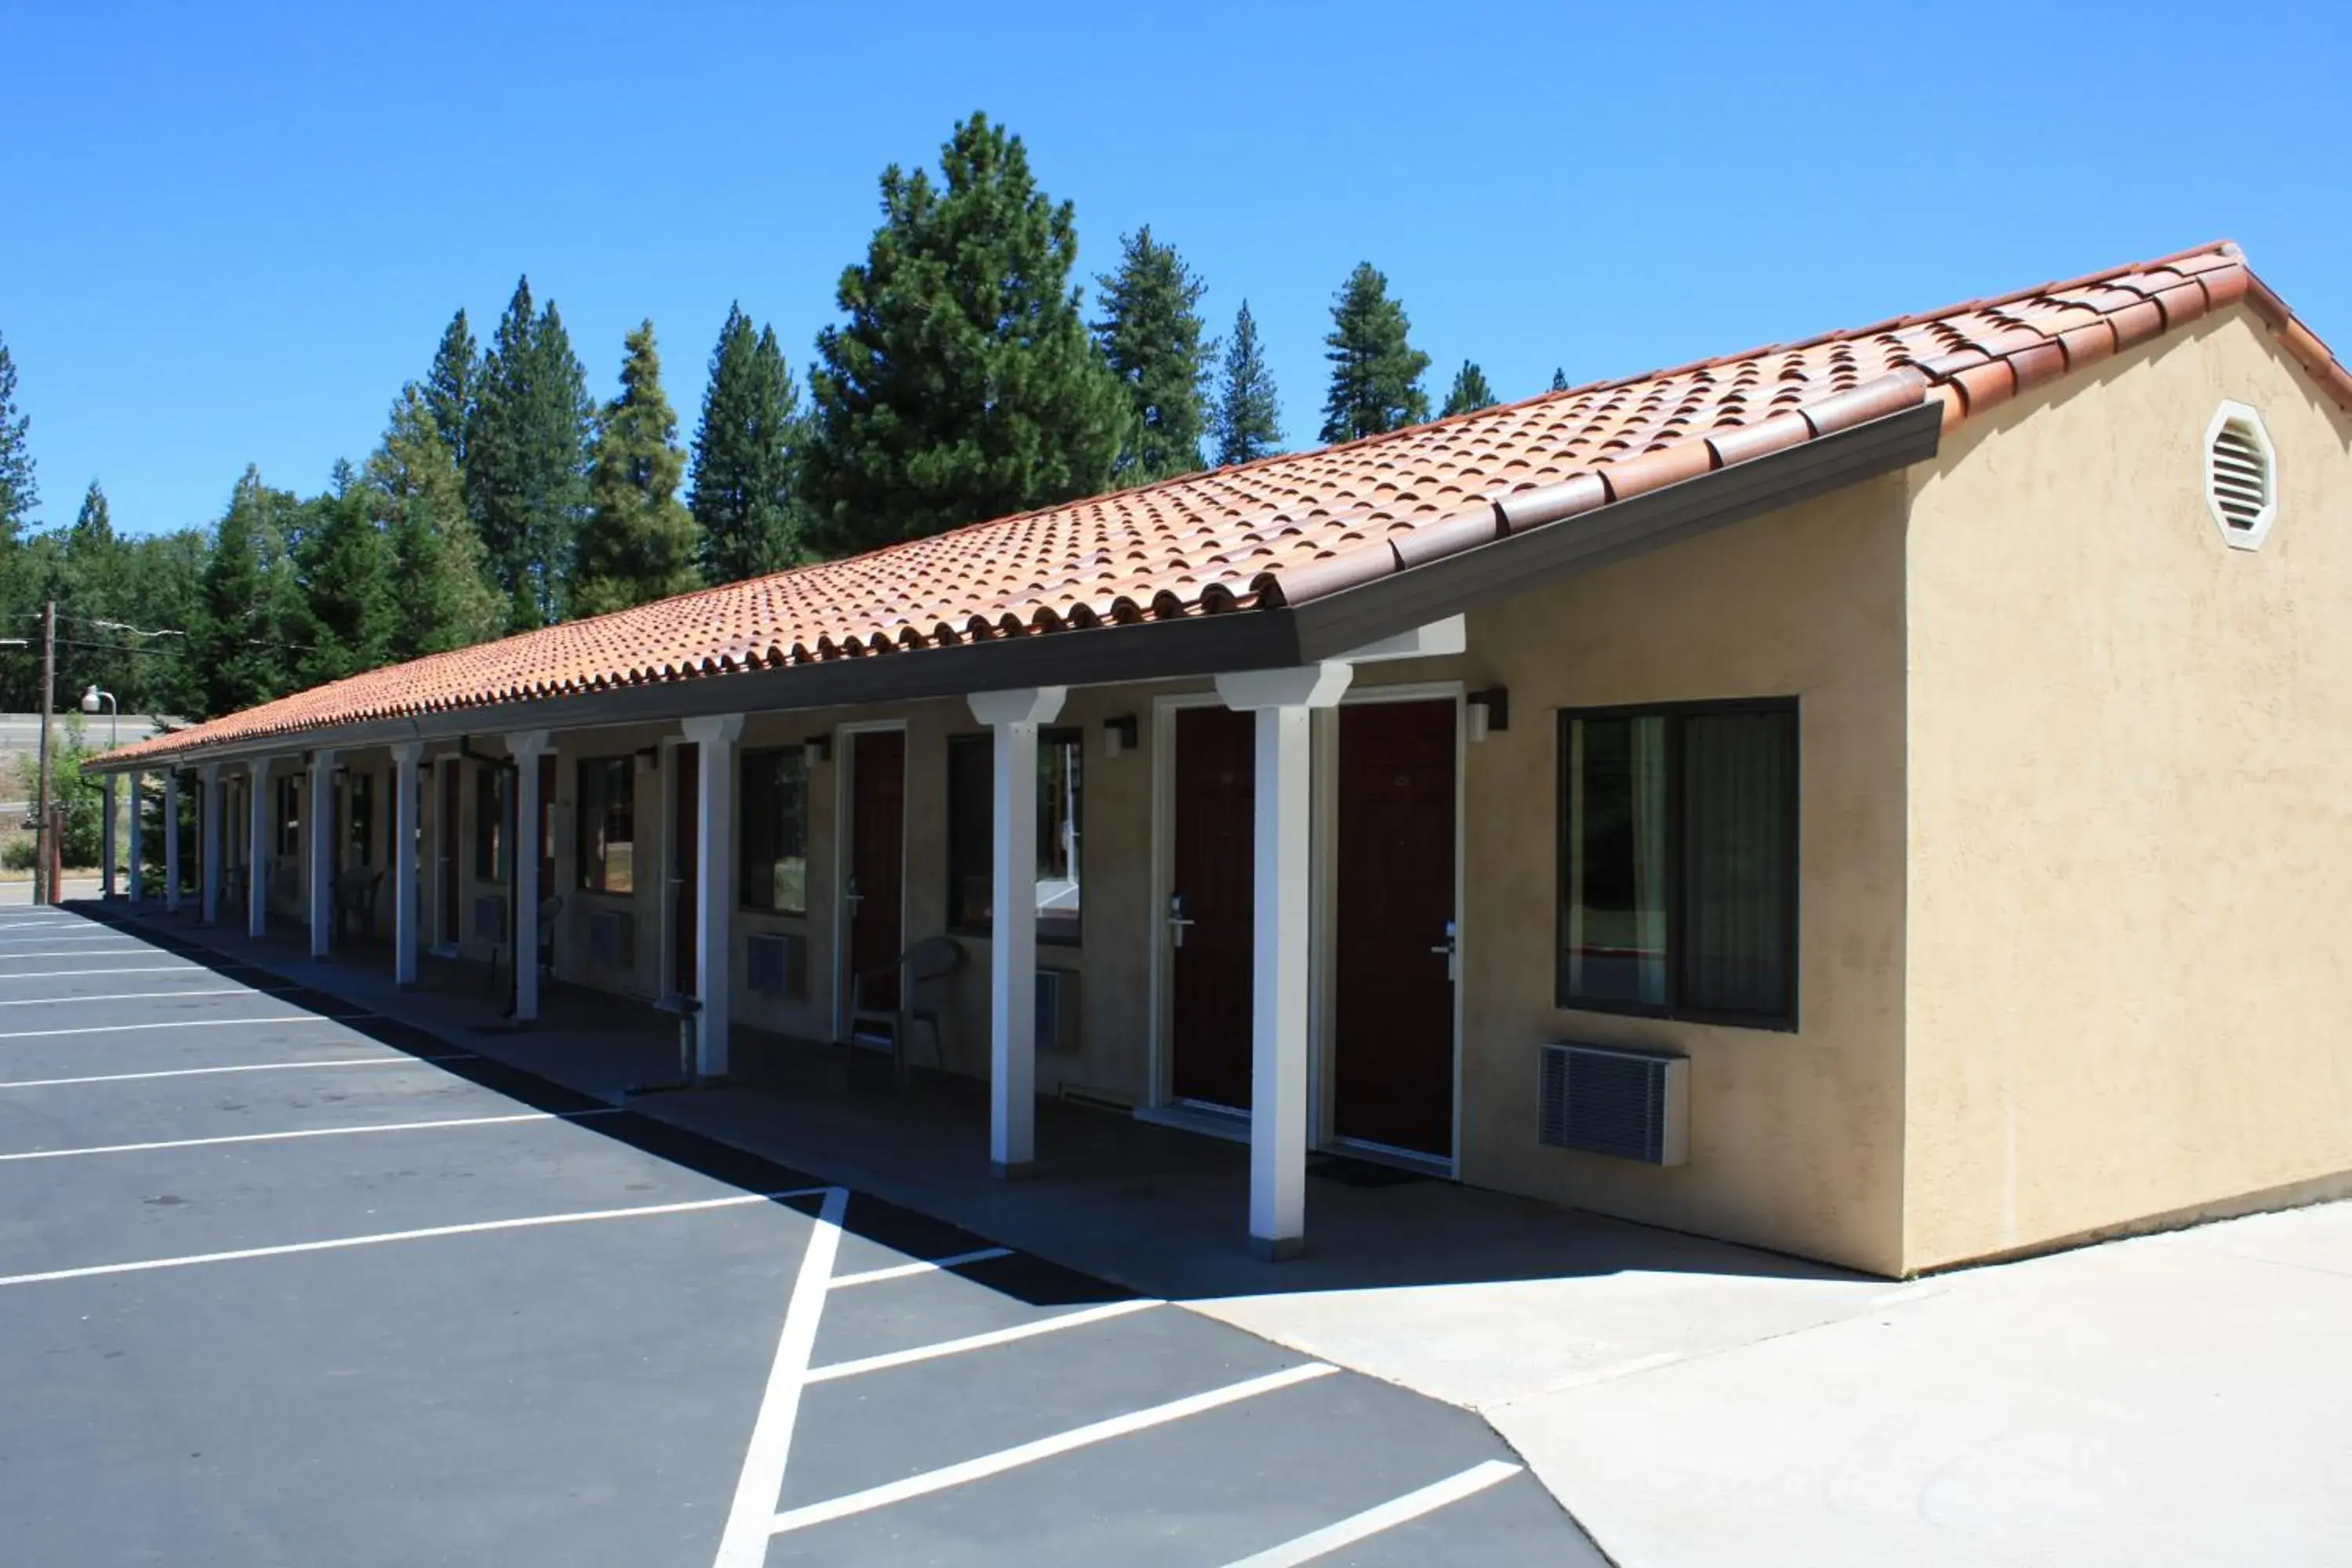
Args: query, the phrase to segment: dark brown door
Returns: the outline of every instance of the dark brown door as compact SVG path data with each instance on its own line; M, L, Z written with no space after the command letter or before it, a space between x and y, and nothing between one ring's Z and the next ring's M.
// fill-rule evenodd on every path
M1254 714L1204 707L1176 711L1171 907L1160 912L1170 920L1171 1089L1177 1098L1240 1110L1252 1104L1252 1047L1255 746Z
M1454 988L1451 956L1455 885L1455 707L1450 700L1346 705L1339 712L1335 865L1334 1131L1339 1136L1446 1158L1453 1154Z
M698 876L698 746L688 742L673 749L675 767L670 881L672 910L673 992L681 996L696 994L698 921L696 903Z
M438 870L440 912L438 932L441 942L454 946L459 940L461 890L459 874L460 836L463 764L448 761L440 765L439 819L436 825L436 854Z
M849 900L849 960L852 975L870 974L864 997L868 1005L892 1007L897 1005L895 964L902 944L905 734L898 731L857 731L853 738L849 879L844 890Z

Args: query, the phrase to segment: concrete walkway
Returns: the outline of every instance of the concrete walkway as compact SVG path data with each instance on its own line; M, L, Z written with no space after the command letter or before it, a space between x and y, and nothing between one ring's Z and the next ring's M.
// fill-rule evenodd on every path
M936 1080L903 1096L846 1053L743 1036L738 1058L764 1064L761 1084L633 1099L636 1109L1244 1328L1278 1343L1482 1413L1622 1568L1742 1564L2352 1563L2352 1204L2263 1215L1903 1285L1428 1180L1393 1184L1341 1162L1309 1184L1309 1258L1269 1266L1241 1247L1247 1157L1240 1146L1048 1101L1039 1107L1040 1180L1006 1184L988 1177L981 1086ZM149 923L604 1099L673 1070L675 1022L635 1005L554 987L537 1032L484 1034L498 1009L476 967L428 965L425 990L400 993L379 960L312 963L295 935L257 942L153 919Z

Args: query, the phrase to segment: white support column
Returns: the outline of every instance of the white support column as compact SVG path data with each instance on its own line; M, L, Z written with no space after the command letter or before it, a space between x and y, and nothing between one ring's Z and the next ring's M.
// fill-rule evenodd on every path
M394 899L394 963L396 985L414 986L418 979L417 813L419 764L423 750L421 742L393 745L394 843L392 855Z
M207 927L215 923L220 887L223 803L219 764L206 764L198 771L199 848L200 854L198 901L201 922Z
M721 1078L728 1072L731 1005L731 911L729 892L734 872L734 748L745 721L740 714L692 719L682 723L683 737L698 746L697 960L695 972L698 1004L698 1076Z
M1034 1162L1035 1065L1037 756L1040 726L1059 716L1067 689L1048 687L972 694L968 702L975 719L992 730L993 805L991 940L991 1163L998 1176L1015 1176L1030 1171Z
M270 761L257 758L250 764L248 794L248 839L247 861L247 936L257 939L267 934L268 848L268 813L270 803Z
M128 852L128 897L134 910L141 906L143 899L142 849L143 804L143 773L133 771L125 775L127 787L129 827Z
M1250 1246L1262 1258L1279 1260L1303 1253L1306 1158L1311 1107L1307 1068L1310 945L1310 713L1338 704L1352 676L1352 667L1339 663L1218 676L1218 693L1229 708L1255 712L1255 761Z
M103 776L103 826L101 850L101 900L108 901L114 898L116 886L117 846L121 825L118 810L119 793L117 774L110 773Z
M334 752L327 748L314 751L308 778L308 870L310 956L322 960L330 955L334 928L333 877L338 851L332 830L332 814Z
M163 844L163 851L164 910L167 914L178 914L181 902L181 844L180 808L181 770L175 765L164 769Z
M516 764L516 820L514 862L514 1022L536 1022L540 1004L538 961L541 902L544 892L540 887L540 758L550 749L550 732L540 731L508 735L506 747Z

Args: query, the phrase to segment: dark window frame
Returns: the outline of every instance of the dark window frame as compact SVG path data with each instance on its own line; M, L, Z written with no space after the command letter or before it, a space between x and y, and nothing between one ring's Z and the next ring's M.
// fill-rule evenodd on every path
M301 798L306 781L304 772L278 776L272 780L273 795L275 856L281 860L298 858L303 853L302 820L305 811Z
M506 820L511 807L512 779L510 768L485 763L476 764L471 863L474 880L503 888L512 880L507 865L510 849Z
M352 770L346 774L346 790L343 853L356 858L351 863L358 868L366 870L373 866L374 809L373 770Z
M1637 1016L1782 1033L1799 1032L1801 1016L1800 989L1802 743L1800 700L1791 696L1559 709L1555 739L1553 1004L1559 1010ZM1685 955L1688 952L1687 864L1685 857L1685 726L1689 719L1743 713L1785 716L1790 723L1789 786L1784 818L1783 984L1787 1005L1783 1013L1764 1014L1683 1005ZM1571 995L1567 989L1565 920L1570 878L1569 826L1571 727L1578 721L1660 718L1665 722L1666 927L1665 1001L1660 1005Z
M635 898L638 881L635 850L637 840L637 804L635 800L635 758L632 752L619 755L577 758L574 766L575 887L582 892L614 898ZM608 855L598 848L598 828L610 826L614 805L607 786L615 776L623 781L626 792L631 856L630 887L626 890L611 888ZM604 780L592 795L592 773ZM605 847L615 841L607 835L600 840Z
M781 919L805 919L810 916L807 875L812 861L811 784L806 748L798 744L749 748L738 756L735 890L738 911ZM797 754L801 764L797 786L800 795L799 815L802 837L798 856L803 867L801 907L793 910L754 901L750 894L754 849L763 847L752 832L753 766ZM784 856L773 854L758 863L769 868L768 887L772 894L774 862ZM782 850L781 841L764 847Z
M988 858L992 871L993 845L992 763L993 731L982 730L950 733L943 760L945 779L945 905L948 934L987 940L993 932L990 923L959 920L954 760L958 747L985 746L990 758L990 843ZM1042 945L1072 948L1083 946L1085 918L1084 890L1086 883L1084 867L1087 835L1085 828L1084 725L1041 725L1038 735L1041 762L1046 745L1071 745L1080 749L1079 827L1076 872L1081 900L1076 921L1055 922L1051 931L1044 918L1039 916L1035 940Z

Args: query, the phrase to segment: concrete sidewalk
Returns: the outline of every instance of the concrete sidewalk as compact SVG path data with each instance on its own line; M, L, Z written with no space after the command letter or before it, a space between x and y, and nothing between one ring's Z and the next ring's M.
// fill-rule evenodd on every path
M1286 1265L1261 1264L1239 1246L1247 1160L1242 1147L1048 1101L1040 1106L1041 1180L1006 1184L986 1175L984 1105L972 1085L944 1081L905 1096L788 1071L785 1085L639 1097L636 1109L1246 1329L1271 1341L1482 1413L1623 1568L1739 1564L2345 1563L2352 1552L2352 1204L2257 1216L1903 1285L1436 1182L1310 1184L1310 1256ZM557 988L535 1033L481 1033L497 1010L474 970L429 971L427 990L400 993L372 962L311 963L294 938L247 938L162 928L604 1099L674 1061L675 1023L635 1004Z

